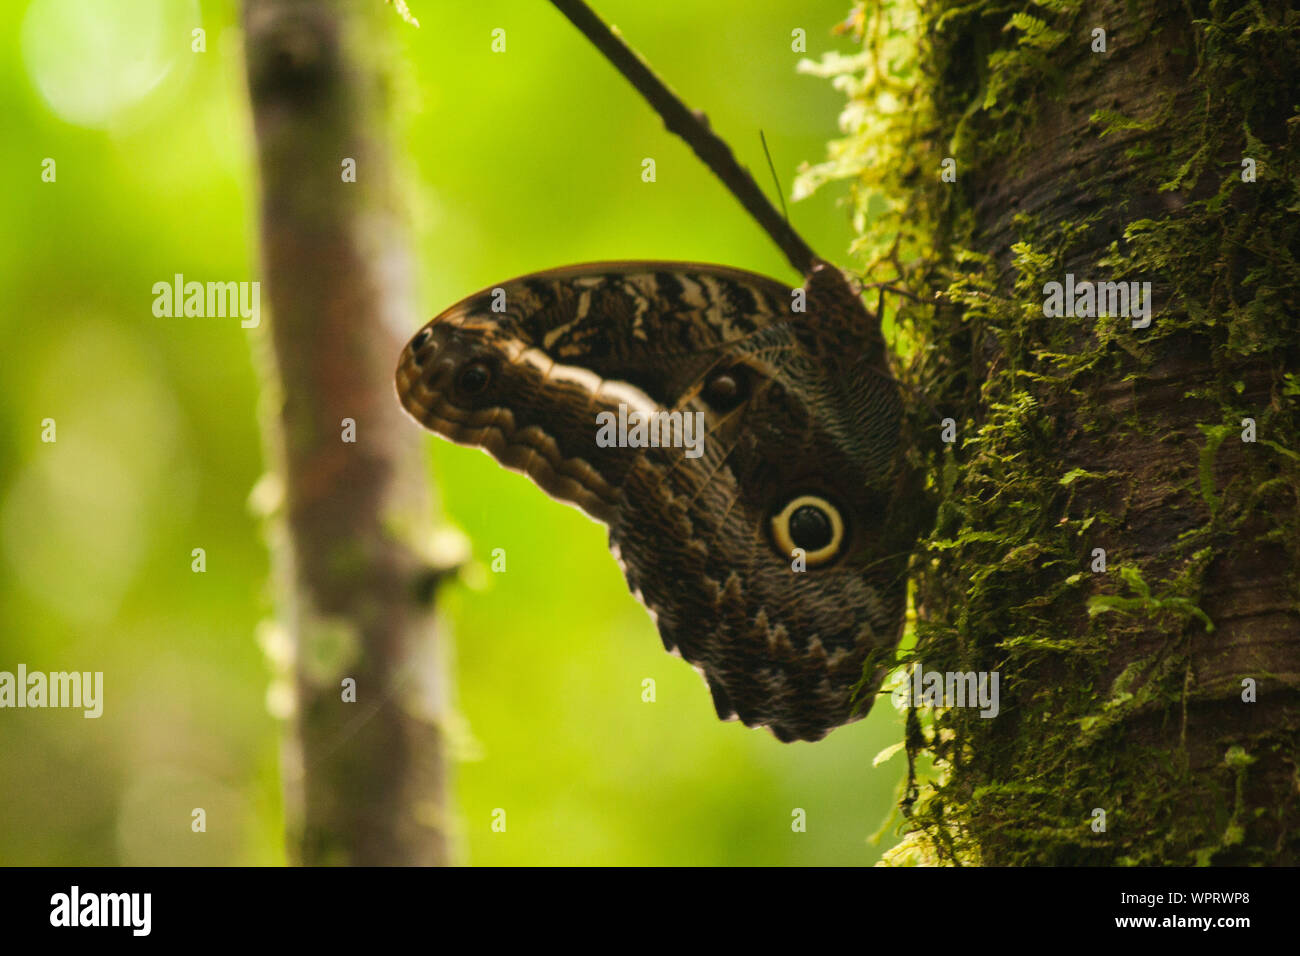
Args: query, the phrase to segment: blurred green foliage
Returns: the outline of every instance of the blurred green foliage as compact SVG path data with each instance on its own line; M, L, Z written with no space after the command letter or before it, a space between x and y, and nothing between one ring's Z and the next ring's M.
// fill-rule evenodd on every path
M7 252L0 260L4 352L0 425L0 669L104 671L105 713L96 721L69 710L0 710L0 864L281 864L280 725L268 708L271 668L255 636L272 614L265 542L247 499L265 467L254 362L267 329L241 330L238 319L154 317L151 286L178 273L200 281L257 279L256 178L234 4L171 0L32 0L15 7L0 71L8 133L0 145ZM454 821L464 859L477 864L866 864L894 841L868 842L889 816L902 771L900 758L873 769L871 756L901 737L901 719L884 700L869 717L816 744L781 745L766 733L716 721L703 681L664 649L606 549L604 530L477 452L429 440L440 508L471 537L480 572L442 592L446 628L454 637L457 705ZM395 140L409 199L422 303L409 328L471 291L523 272L591 259L664 258L721 262L797 281L782 258L717 182L565 20L544 2L410 3L421 29L393 20L398 39ZM791 30L806 30L809 58L850 43L829 31L847 12L846 1L662 4L601 0L595 5L694 108L704 109L747 166L766 176L757 130L764 130L786 193L799 161L822 159L843 99L824 80L796 74ZM828 189L790 208L794 222L818 251L844 262L850 222ZM507 573L489 572L492 548L507 550ZM207 810L207 833L190 832L192 808ZM491 53L490 32L506 28L507 52ZM641 182L642 158L656 159L657 183ZM507 809L507 832L490 831L493 809ZM192 548L206 549L206 573L191 572ZM791 832L793 809L807 811L807 833ZM191 52L193 27L206 30L206 53ZM44 419L56 420L57 443L40 441ZM641 702L644 679L656 680L656 703ZM56 181L42 182L43 159L55 159Z

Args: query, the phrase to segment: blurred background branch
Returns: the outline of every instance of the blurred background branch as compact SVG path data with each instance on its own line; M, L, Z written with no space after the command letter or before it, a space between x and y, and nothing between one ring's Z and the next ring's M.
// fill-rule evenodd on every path
M289 0L246 0L243 8L248 76L259 156L263 274L269 296L272 353L264 364L264 388L274 398L267 423L283 480L284 519L273 542L281 610L294 650L296 737L288 742L285 765L290 858L302 864L425 865L446 863L444 739L439 721L445 702L431 614L430 567L412 543L431 538L431 522L419 432L404 421L393 393L392 374L405 332L415 324L410 262L385 132L389 93L387 31L402 24L385 5Z

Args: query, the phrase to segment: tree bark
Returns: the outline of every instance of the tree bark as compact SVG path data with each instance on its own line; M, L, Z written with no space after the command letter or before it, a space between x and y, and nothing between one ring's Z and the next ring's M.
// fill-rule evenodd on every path
M1001 718L989 721L966 712L938 721L956 734L935 748L951 770L917 818L959 856L963 842L983 863L1297 863L1300 859L1298 756L1300 653L1296 440L1296 116L1300 21L1280 8L1150 2L1108 5L1084 18L1064 9L1045 23L1062 34L1032 91L1034 65L1023 53L1034 25L1010 29L992 6L947 22L934 49L943 58L943 117L955 126L972 98L1000 79L1011 108L970 113L962 197L947 213L947 225L989 261L995 305L984 310L940 309L932 335L964 345L958 359L969 371L958 406L964 425L946 517L932 542L958 542L923 579L918 598L928 615L926 665L944 670L999 669L1004 674ZM1156 310L1147 330L1122 319L1044 317L1043 286L1068 274L1095 280L1151 280ZM1242 182L1243 156L1264 169L1256 182ZM1106 29L1107 52L1094 51L1093 26ZM1260 442L1241 440L1247 418L1254 420ZM1106 550L1106 572L1093 572L1095 548Z
M389 54L383 37L401 22L382 3L244 0L248 78L259 153L263 267L271 310L266 386L268 423L282 475L283 515L273 546L282 609L292 640L296 735L288 745L285 772L291 856L299 864L426 865L447 863L442 674L430 605L438 570L420 555L419 543L431 539L429 493L419 432L402 419L391 381L406 329L414 328L409 259L385 137ZM355 161L355 182L346 181L346 160ZM347 680L355 681L355 702L348 701Z
M1300 383L1297 379L1300 254L1300 17L1289 5L1149 0L1088 6L1064 0L1029 5L898 2L915 16L911 82L866 74L862 103L891 82L901 115L861 121L839 158L876 160L882 128L899 141L876 162L847 164L864 188L899 203L863 233L863 247L885 249L868 272L902 282L933 307L902 302L896 315L919 346L909 378L917 387L918 460L932 474L939 518L917 564L918 646L912 658L930 672L998 671L1002 706L994 719L962 707L909 715L909 834L894 858L993 864L1295 864L1300 861ZM1079 280L1152 282L1151 326L1136 329L1129 318L1044 315L1045 284ZM868 18L859 26L878 63L900 47ZM934 439L945 416L958 425L955 443ZM947 158L955 159L956 182L941 178ZM1256 161L1257 180L1244 181L1246 158Z

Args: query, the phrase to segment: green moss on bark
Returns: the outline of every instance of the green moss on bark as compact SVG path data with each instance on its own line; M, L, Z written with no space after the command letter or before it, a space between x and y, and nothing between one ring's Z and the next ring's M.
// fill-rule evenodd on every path
M911 297L882 292L887 327L908 364L917 463L928 472L939 517L915 560L916 639L900 660L940 671L999 671L1002 707L994 720L966 707L910 714L906 742L912 776L903 804L907 825L893 862L1076 864L1296 863L1300 858L1297 765L1300 760L1300 472L1297 355L1300 327L1300 14L1277 5L1210 3L1020 3L891 0L854 15L863 54L805 67L833 78L848 96L843 139L831 145L829 162L805 171L799 189L848 180L866 283L905 289ZM1069 272L1083 279L1152 281L1155 301L1150 328L1134 329L1127 318L1047 318L1042 287ZM957 422L957 442L939 440L941 419ZM1241 700L1247 676L1260 687L1256 704ZM1106 29L1108 52L1093 52L1095 27ZM957 182L942 182L942 161L955 159ZM1091 570L1096 547L1107 549L1106 572ZM1242 442L1243 419L1253 419L1258 441ZM1244 158L1254 159L1256 180L1243 181Z

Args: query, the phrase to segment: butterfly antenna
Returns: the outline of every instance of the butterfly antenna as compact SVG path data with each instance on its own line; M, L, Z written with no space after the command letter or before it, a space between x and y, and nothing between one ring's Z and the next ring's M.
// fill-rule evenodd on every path
M763 131L759 129L761 144L773 179L776 193L781 205L782 215L788 225L789 220L783 193Z

